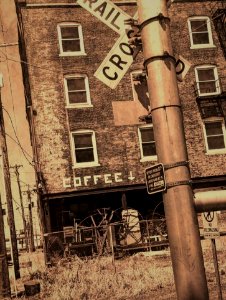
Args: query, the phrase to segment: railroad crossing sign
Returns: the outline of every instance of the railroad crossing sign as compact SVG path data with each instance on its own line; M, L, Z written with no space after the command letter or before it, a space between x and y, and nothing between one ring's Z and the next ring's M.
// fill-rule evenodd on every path
M127 36L126 29L131 29L131 25L126 25L125 22L132 18L126 13L113 3L108 0L78 0L76 2L108 26L115 31L121 35L113 47L108 54L95 73L94 76L108 86L113 89L117 86L129 68L133 61L133 50L129 43L129 37ZM131 30L129 36L132 37ZM137 12L134 17L137 18Z
M214 239L220 236L220 235L218 227L218 223L217 214L216 212L205 212L202 214L203 224L203 230L204 238L209 239Z
M123 77L132 63L133 61L133 50L129 44L128 43L128 38L126 34L123 34L116 42L115 44L101 64L95 73L94 76L111 88L113 89L116 88L116 87Z
M166 189L166 184L165 179L164 168L163 164L160 163L150 167L145 170L145 177L146 181L147 189L148 194L151 194L163 191Z
M122 10L117 6L115 4L108 0L77 0L77 3L88 11L97 18L108 26L115 31L120 34L125 31L125 23L124 25L125 20L127 20L131 18L127 13Z
M119 83L133 62L133 58L140 50L139 46L135 51L130 45L128 39L133 37L134 28L128 24L128 20L131 20L131 17L125 12L119 8L119 7L109 0L77 0L78 4L85 9L120 35L120 37L117 41L97 70L94 75L94 76L112 89L116 88ZM191 64L183 58L179 57L179 62L181 62L177 64L177 80L182 81L184 77L190 68ZM137 19L137 12L132 19ZM126 29L128 29L130 34L126 33Z

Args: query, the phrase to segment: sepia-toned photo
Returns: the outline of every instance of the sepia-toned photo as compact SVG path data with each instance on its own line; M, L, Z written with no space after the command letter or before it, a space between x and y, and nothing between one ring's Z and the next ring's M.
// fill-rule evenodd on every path
M66 300L226 300L226 0L0 0L0 299Z

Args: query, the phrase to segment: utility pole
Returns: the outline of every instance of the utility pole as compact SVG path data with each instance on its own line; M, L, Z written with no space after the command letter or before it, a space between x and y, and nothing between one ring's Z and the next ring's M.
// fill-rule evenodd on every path
M30 252L34 252L35 251L34 238L33 222L32 211L32 203L31 198L32 190L31 192L30 187L28 184L28 188L27 191L23 192L27 194L28 203L29 215L29 247Z
M23 201L22 193L20 183L20 179L19 168L23 166L21 165L17 165L17 164L9 168L13 168L15 170L15 174L17 179L18 188L19 192L20 202L22 216L23 224L25 239L26 250L27 252L29 251L28 242L28 237L26 221L25 216Z
M0 298L9 297L11 293L10 286L9 275L7 258L6 245L4 227L4 223L2 210L1 195L0 196L0 271Z
M9 167L8 154L5 133L4 121L3 114L1 96L1 88L3 85L1 81L0 84L0 146L2 149L2 155L4 179L6 197L7 207L9 225L12 250L13 261L15 277L16 279L20 278L19 263L18 253L17 240L15 225L14 216L12 197L11 185Z
M148 88L150 97L151 113L155 138L158 161L164 165L167 189L163 194L164 205L172 263L173 267L176 288L178 299L182 300L208 300L209 298L198 225L197 217L194 207L193 192L190 183L190 173L188 163L188 157L186 148L180 99L178 91L175 67L176 62L173 53L170 36L169 20L167 8L169 1L165 0L137 0L138 9L139 23L143 48L144 63L147 73Z

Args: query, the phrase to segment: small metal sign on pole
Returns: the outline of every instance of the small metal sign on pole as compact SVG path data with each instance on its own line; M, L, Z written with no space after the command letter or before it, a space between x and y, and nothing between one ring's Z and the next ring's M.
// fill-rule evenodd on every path
M214 239L220 236L219 230L218 229L218 225L216 212L210 211L212 212L205 212L202 214L203 224L203 234L205 239Z
M166 189L166 184L165 179L164 168L163 164L160 163L150 167L145 170L145 177L146 181L147 189L148 194L151 194L163 191Z

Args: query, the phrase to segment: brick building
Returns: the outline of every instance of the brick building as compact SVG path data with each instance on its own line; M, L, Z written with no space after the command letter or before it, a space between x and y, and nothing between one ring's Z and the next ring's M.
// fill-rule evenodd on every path
M72 225L76 219L82 220L98 208L110 208L116 210L121 207L131 207L139 211L144 219L150 219L157 205L159 214L163 214L162 198L161 193L148 195L145 182L145 169L157 163L153 130L150 115L148 118L149 104L146 82L143 78L143 58L140 52L118 85L113 90L94 76L94 74L119 37L117 33L72 0L17 0L20 40L21 60L27 62L23 65L26 96L26 108L30 126L31 137L34 154L43 222L46 232L62 230L64 226ZM171 21L171 34L175 53L180 55L191 65L184 79L178 83L183 112L186 140L193 186L195 190L210 190L225 189L226 169L226 132L225 127L226 105L226 82L225 59L226 55L225 26L226 7L224 1L174 1L169 10ZM117 6L132 17L136 11L136 1L114 0ZM117 74L112 65L118 66L111 61L105 70L106 77L113 78ZM124 44L122 51L128 56L131 49ZM103 14L103 7L96 11ZM117 27L115 19L112 24ZM123 64L117 67L124 68Z

